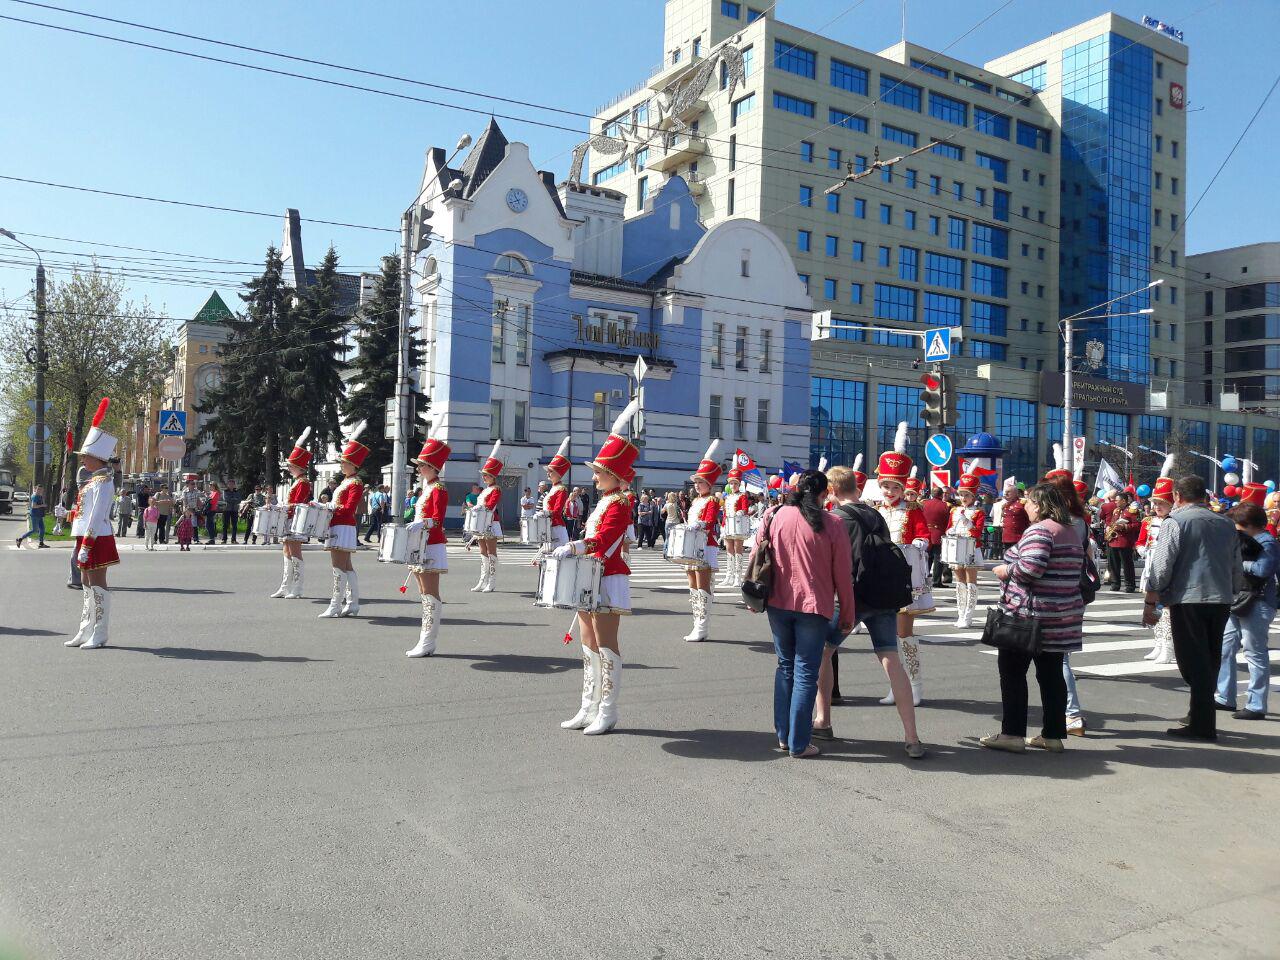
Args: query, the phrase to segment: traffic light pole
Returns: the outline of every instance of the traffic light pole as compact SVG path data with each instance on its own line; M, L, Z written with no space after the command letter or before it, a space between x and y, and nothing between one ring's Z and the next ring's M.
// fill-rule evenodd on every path
M410 388L408 367L412 286L412 255L411 251L412 207L402 214L401 228L400 299L398 319L397 368L395 402L395 426L393 444L392 483L392 523L398 525L402 522L404 503L407 494L408 434L407 414Z
M45 481L46 458L45 453L46 446L44 436L47 428L45 414L46 392L45 378L48 365L48 359L46 339L46 283L44 267L42 263L37 266L35 292L36 304L35 423L35 438L34 449L35 453L34 486L42 485Z

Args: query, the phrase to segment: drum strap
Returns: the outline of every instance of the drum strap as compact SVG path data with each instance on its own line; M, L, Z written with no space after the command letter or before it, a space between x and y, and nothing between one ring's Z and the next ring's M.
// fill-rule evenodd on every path
M603 558L606 559L610 558L615 553L622 543L625 538L625 533L623 536L619 537L607 551L603 554Z

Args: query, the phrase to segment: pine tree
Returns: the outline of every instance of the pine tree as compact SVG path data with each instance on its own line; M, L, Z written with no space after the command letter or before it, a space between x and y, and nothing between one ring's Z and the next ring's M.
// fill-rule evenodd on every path
M338 281L338 258L334 248L330 247L312 283L296 301L290 320L289 347L282 353L284 393L288 401L287 432L295 436L306 426L312 426L316 449L323 450L329 442L340 443L339 405L344 389L342 375L346 318L340 308Z
M247 488L260 481L274 484L278 480L281 449L293 437L284 389L285 368L281 358L290 345L292 292L284 283L282 263L278 249L269 246L262 274L246 283L242 297L246 312L226 321L232 332L220 351L222 381L196 410L209 418L202 425L196 441L212 440L211 466L214 471L236 479Z
M393 460L393 441L384 438L385 402L395 396L397 365L398 324L400 306L400 256L392 255L383 258L381 272L370 300L363 305L356 319L357 354L351 364L352 378L342 409L343 420L352 424L366 419L370 427L361 439L371 450L367 463L374 473ZM415 338L410 340L409 368L416 370L422 361L422 352ZM424 404L419 401L417 406L421 415ZM410 445L417 434L415 429ZM414 448L409 455L417 455Z

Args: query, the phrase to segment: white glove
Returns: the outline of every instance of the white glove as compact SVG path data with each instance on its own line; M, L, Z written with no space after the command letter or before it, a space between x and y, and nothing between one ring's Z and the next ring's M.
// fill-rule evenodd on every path
M930 545L928 539L921 538L917 538L912 541L912 545L918 549L927 551Z
M409 532L416 532L424 527L424 521L413 521L406 526L406 530Z
M87 563L89 560L89 551L87 547L82 546L77 555L77 559L78 563L83 564Z
M436 525L436 521L432 518L425 518L422 522L423 527L427 530L432 530Z
M551 554L552 558L559 560L573 556L575 552L572 544L565 544L556 548Z

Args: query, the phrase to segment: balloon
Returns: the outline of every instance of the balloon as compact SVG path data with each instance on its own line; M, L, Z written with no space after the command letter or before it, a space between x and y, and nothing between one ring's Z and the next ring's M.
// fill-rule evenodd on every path
M1241 464L1237 457L1228 455L1222 459L1221 466L1225 473L1238 473L1241 468Z
M1237 472L1232 471L1230 472L1225 472L1223 477L1224 483L1231 485L1238 485L1241 478Z
M782 477L775 475L769 479L768 485L771 490L775 490L780 489L783 485Z
M1226 499L1234 499L1238 493L1237 487L1229 484L1223 487L1222 494Z
M1148 484L1142 484L1137 489L1137 495L1142 498L1146 498L1150 496L1152 489Z
M1276 482L1273 480L1267 480L1264 485L1269 492L1274 492L1276 489Z

